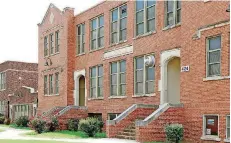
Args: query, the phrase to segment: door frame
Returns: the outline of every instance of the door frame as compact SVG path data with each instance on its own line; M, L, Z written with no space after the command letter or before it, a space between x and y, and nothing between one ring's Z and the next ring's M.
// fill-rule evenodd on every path
M74 72L74 95L73 93L74 104L75 106L79 106L79 80L82 75L85 79L85 107L86 105L87 97L87 93L86 82L85 69L81 70L79 70Z

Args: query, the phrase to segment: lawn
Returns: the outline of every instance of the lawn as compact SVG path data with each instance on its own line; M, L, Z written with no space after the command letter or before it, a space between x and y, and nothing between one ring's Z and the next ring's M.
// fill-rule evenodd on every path
M1 140L0 138L0 143L68 143L66 142L52 141L44 141L30 140Z
M22 134L24 135L32 137L47 138L66 138L71 139L84 138L88 138L88 136L83 132L79 131L75 131L61 130L63 131L48 132L44 132L46 133L39 134L33 131L28 133ZM105 138L106 136L106 134L104 133L97 133L95 137L96 138Z

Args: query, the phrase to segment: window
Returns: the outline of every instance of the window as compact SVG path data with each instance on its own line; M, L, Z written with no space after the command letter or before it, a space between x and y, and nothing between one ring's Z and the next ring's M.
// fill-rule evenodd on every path
M0 113L4 115L5 115L5 101L0 101Z
M204 115L204 120L203 118L204 122L204 135L213 135L218 136L218 116L216 115Z
M54 54L54 40L53 36L54 38L53 34L54 33L50 34L50 44L49 42L50 48L50 54Z
M14 119L17 119L22 116L29 116L29 105L15 105L14 108L15 111L14 114L15 112Z
M111 96L124 96L126 92L126 61L122 60L124 61L120 61L112 63L111 64L111 69L110 71L111 75L111 79L110 77L111 81Z
M126 40L127 30L127 5L123 5L114 9L113 10L111 13L111 41L112 45L114 43L119 43L117 42Z
M48 93L48 79L46 74L44 77L44 95L47 95Z
M217 36L217 37L208 38L207 41L207 76L219 76L220 74L221 55L221 36Z
M48 56L48 37L46 35L44 38L44 56Z
M0 74L0 90L4 90L6 87L6 74L7 73L3 72L1 73Z
M144 55L146 56L136 57L135 60L135 94L138 95L145 94L149 94L154 93L155 77L155 70L153 66L146 66L144 63L144 59L149 55Z
M57 31L55 33L55 53L58 53L60 48L60 33L61 32Z
M49 94L53 94L54 93L53 86L53 75L49 75Z
M59 94L59 73L56 73L55 76L55 94Z
M109 113L108 116L108 120L113 120L118 116L121 114L119 113Z
M91 68L90 71L90 96L91 98L95 98L102 97L103 95L103 67L101 64L100 66L96 66Z
M230 139L230 115L227 115L226 118L226 138L229 139Z
M101 48L104 46L104 16L102 15L92 20L91 21L91 50L93 50Z
M181 22L181 1L176 1L177 0L173 1L166 1L165 4L165 27L170 26L171 26L175 25Z
M84 53L85 43L85 24L81 24L77 26L77 54L81 54Z
M150 32L155 30L155 12L156 6L155 8L156 2L157 1L142 0L138 0L140 1L136 1L136 34L137 36L146 33Z

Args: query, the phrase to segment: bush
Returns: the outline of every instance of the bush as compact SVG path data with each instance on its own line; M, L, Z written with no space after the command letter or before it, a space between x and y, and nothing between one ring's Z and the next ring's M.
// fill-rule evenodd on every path
M171 125L167 125L165 128L166 136L168 141L172 142L179 143L179 141L183 139L183 128L182 124L169 124Z
M107 138L106 133L104 132L100 132L102 133L96 133L94 137L97 138Z
M40 119L34 119L30 121L30 125L33 130L34 130L39 134L40 134L45 131L45 128L46 122Z
M86 119L81 119L78 126L79 126L79 130L83 131L84 132L90 137L94 137L96 133L98 133L100 130L100 121L96 118L89 118L89 117Z
M78 131L78 127L79 121L78 119L69 119L68 122L68 126L67 124L68 130L73 131Z
M27 116L22 116L17 119L15 121L16 126L21 127L28 127L28 124L29 120Z
M0 116L0 124L4 124L5 118L4 116Z
M57 119L58 118L53 117L55 118L52 118L52 120L50 122L46 123L46 131L51 132L53 132L59 128L59 123Z
M11 121L9 118L5 118L4 123L6 125L10 125Z

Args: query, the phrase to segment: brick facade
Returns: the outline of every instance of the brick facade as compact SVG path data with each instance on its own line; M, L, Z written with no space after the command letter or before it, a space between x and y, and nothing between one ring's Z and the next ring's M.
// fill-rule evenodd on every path
M107 121L108 113L121 113L133 104L150 104L157 105L161 104L161 93L164 89L160 88L163 81L161 77L163 73L161 73L161 56L163 52L170 51L177 48L180 52L180 66L190 66L189 72L180 72L180 103L184 104L183 111L183 116L185 132L184 137L187 141L198 142L203 142L201 138L203 130L203 115L208 114L214 114L219 115L219 135L222 143L226 136L226 115L230 114L229 103L230 105L229 96L229 81L229 58L230 54L229 47L230 46L229 39L230 35L229 24L229 13L225 12L230 2L222 1L217 2L213 1L181 1L181 23L170 28L165 28L164 23L165 14L164 13L164 1L156 1L155 21L155 31L151 33L136 37L135 34L135 1L105 1L75 16L73 8L65 8L62 12L51 3L43 20L39 25L39 79L38 84L39 108L39 112L45 112L56 106L62 106L75 105L77 88L78 77L77 79L74 74L84 70L85 76L85 102L88 109L88 113L101 113L103 121ZM154 93L142 96L138 96L134 95L134 57L153 53L155 57L155 76ZM221 35L221 75L215 79L206 78L206 38L217 35ZM110 44L110 31L111 25L110 21L112 9L126 3L127 5L127 40L117 44ZM126 60L126 96L115 98L110 97L110 63L115 62L121 60ZM90 31L91 19L102 14L104 15L104 48L93 51L90 50ZM90 68L97 65L103 65L103 98L94 99L90 98ZM44 58L44 37L57 30L60 30L61 34L60 39L60 52ZM44 95L44 75L48 75L55 72L60 72L60 80L59 87L61 87L58 95ZM84 54L76 55L77 39L76 26L81 23L85 23L85 50ZM124 55L108 58L104 58L105 54L110 51L114 51L118 52L119 48L132 46L132 52ZM52 61L51 66L43 66L46 61ZM153 141L152 134L149 139L145 138L149 141Z

